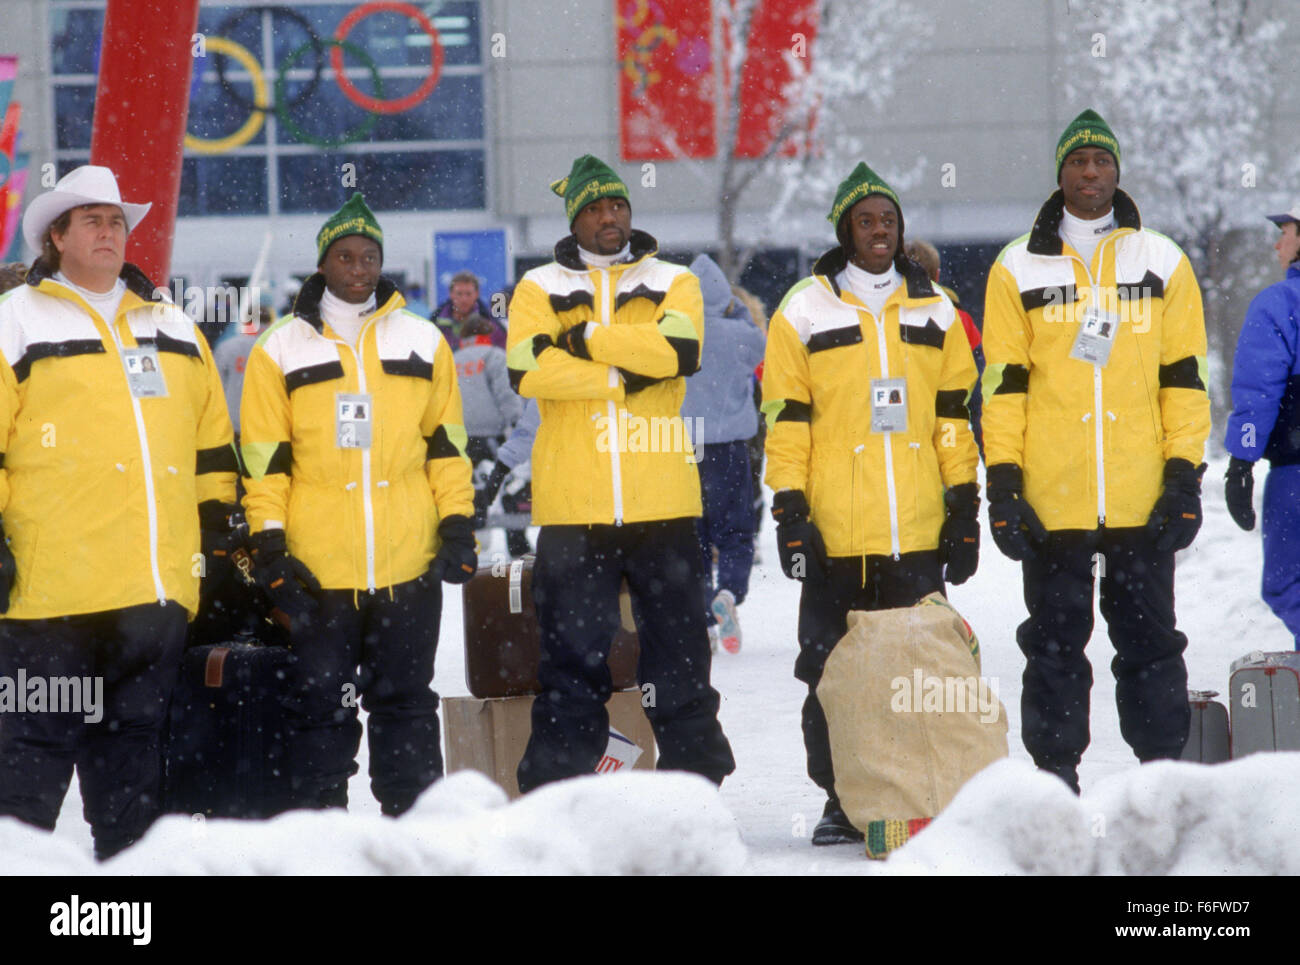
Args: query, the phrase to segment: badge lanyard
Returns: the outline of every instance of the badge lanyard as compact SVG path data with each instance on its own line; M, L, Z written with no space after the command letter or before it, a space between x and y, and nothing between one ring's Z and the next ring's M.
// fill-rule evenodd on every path
M147 345L136 348L123 348L121 352L129 390L134 398L166 398L168 394L156 346Z
M1120 324L1120 315L1105 310L1100 307L1097 286L1093 282L1092 293L1092 303L1085 310L1079 331L1071 348L1069 357L1100 367L1107 365ZM1097 271L1101 274L1102 265L1100 259ZM1089 282L1093 281L1089 274Z
M372 396L368 393L336 393L336 443L339 448L348 449L367 449L372 446L373 409Z
M869 386L870 396L869 400L871 412L870 431L875 434L882 434L896 432L907 432L907 381L905 377L885 377L872 379ZM880 317L874 319L876 326L884 326L884 309L882 305ZM881 361L887 372L887 362L883 357ZM881 352L887 352L887 347L881 346Z

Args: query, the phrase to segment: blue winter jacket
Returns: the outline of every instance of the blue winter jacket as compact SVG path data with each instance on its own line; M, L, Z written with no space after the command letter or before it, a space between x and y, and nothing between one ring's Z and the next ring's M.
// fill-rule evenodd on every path
M758 432L757 414L753 401L753 372L764 356L765 336L753 321L748 310L734 295L724 273L708 255L701 254L690 264L690 269L699 279L704 306L705 328L699 371L688 378L681 412L694 443L713 444L749 439Z
M1253 299L1247 311L1236 349L1231 390L1233 409L1225 434L1225 446L1231 455L1252 462L1264 457L1274 465L1300 464L1300 264L1291 264L1284 280L1268 287Z

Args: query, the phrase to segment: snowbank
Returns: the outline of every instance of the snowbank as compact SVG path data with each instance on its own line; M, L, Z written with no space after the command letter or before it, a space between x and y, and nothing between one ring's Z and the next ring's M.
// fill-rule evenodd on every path
M368 814L294 812L266 822L194 821L178 815L162 819L139 845L100 867L70 841L0 818L0 873L28 875L177 875L506 874L529 875L736 874L763 870L762 854L747 855L735 820L716 789L702 778L678 773L639 772L582 778L545 787L514 803L480 773L469 771L453 774L426 793L411 812L396 821ZM1015 758L997 762L971 780L936 821L883 864L868 861L856 848L817 849L820 857L842 859L818 867L822 873L1053 875L1300 875L1300 753L1278 753L1212 766L1165 762L1137 767L1104 779L1084 798L1075 798L1060 781Z
M1300 873L1300 753L1259 754L1213 767L1167 761L1143 766L1106 778L1084 797L1076 799L1060 781L1021 761L1007 759L987 768L965 786L942 815L886 862L887 873L1110 875L1294 875Z
M334 812L293 812L265 822L195 821L179 815L161 819L141 843L99 868L75 846L7 819L0 821L0 854L4 854L3 871L16 874L111 875L512 874L531 875L726 874L740 871L747 860L736 823L713 785L701 777L676 773L630 773L582 778L545 787L511 804L502 790L476 771L454 773L430 789L410 812L398 819Z

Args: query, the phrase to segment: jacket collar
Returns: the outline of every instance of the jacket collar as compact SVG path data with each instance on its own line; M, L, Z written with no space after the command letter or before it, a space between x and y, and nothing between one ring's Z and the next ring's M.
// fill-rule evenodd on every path
M326 289L326 283L322 273L316 272L304 282L295 299L293 313L309 323L318 333L323 331L323 322L320 310L320 303ZM395 284L387 278L381 276L375 290L376 302L375 316L381 315L397 307L393 302L395 297L400 298Z
M1063 243L1059 235L1059 231L1065 209L1063 192L1059 188L1040 209L1031 232L1027 247L1028 253L1037 255L1060 256L1063 252ZM1127 193L1117 188L1113 198L1113 209L1117 226L1137 231L1141 229L1140 215L1134 202Z
M938 297L934 287L923 267L900 252L895 258L894 266L904 278L908 299L924 299ZM842 298L842 292L836 281L836 276L844 270L849 262L842 246L837 246L824 253L816 262L813 269L814 275L822 276L834 292L836 296Z
M555 259L558 264L573 271L585 272L590 269L581 259L576 236L570 234L557 243L554 249ZM645 232L633 228L629 239L631 260L624 264L632 264L657 253L657 240Z
M145 302L162 302L168 300L165 291L157 288L141 269L130 263L125 263L118 277L125 283L127 290L133 293ZM40 288L42 283L47 280L59 284L54 278L55 271L48 266L43 259L36 259L25 278L26 283L34 288Z

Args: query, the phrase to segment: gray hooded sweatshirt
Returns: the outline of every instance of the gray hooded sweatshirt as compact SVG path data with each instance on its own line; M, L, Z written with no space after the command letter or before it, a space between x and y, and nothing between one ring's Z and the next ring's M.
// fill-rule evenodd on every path
M690 264L690 270L699 278L704 305L705 327L700 371L688 378L681 414L687 420L692 440L697 443L711 444L745 440L754 436L758 429L758 418L753 402L752 375L765 353L765 335L753 321L747 308L733 296L730 285L720 267L707 255L701 254Z

